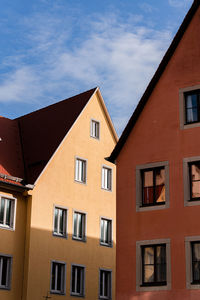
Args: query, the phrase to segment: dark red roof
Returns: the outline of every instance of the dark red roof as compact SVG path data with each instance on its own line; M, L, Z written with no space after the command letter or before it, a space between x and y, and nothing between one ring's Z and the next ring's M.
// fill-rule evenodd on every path
M5 183L17 186L26 186L26 184L34 184L36 180L59 145L76 120L95 91L96 88L90 90L70 98L64 100L26 115L13 120L2 117L0 117L0 170L0 183Z
M194 0L194 1L190 9L184 19L183 22L180 27L171 44L161 62L151 81L150 82L145 91L136 108L128 122L120 138L113 151L108 159L109 161L114 162L119 154L125 143L129 135L136 123L142 111L153 91L156 85L164 71L167 65L175 51L177 47L189 25L192 19L200 5L200 0Z

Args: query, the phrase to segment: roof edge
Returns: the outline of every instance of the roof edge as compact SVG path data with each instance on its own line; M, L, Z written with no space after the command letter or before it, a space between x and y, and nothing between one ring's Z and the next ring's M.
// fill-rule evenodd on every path
M127 124L117 144L113 150L109 158L108 159L109 161L114 163L125 143L131 131L139 117L139 116L152 93L155 87L174 53L181 40L191 21L196 12L200 5L200 1L198 0L194 0L194 1L177 32L169 47L164 56L149 84L146 89L137 106Z

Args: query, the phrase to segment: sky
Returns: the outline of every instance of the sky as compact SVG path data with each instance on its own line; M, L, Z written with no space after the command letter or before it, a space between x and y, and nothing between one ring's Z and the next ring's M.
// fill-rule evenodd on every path
M171 42L193 1L189 0L43 0L0 0L1 7L0 14L0 115L12 119L98 86L101 92L118 134L120 135L128 121Z

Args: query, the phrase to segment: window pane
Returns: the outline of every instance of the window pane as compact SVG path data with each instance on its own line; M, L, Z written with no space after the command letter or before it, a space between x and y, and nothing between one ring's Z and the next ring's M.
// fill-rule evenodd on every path
M156 262L159 263L166 263L166 247L164 246L157 246L156 249Z
M154 248L152 247L145 247L144 250L144 264L154 264Z
M77 213L74 213L74 227L73 232L74 230L74 236L77 236L77 220L78 216Z
M2 266L2 273L1 284L2 286L6 286L7 284L7 270L8 264L7 266L8 260L8 258L4 257L3 256L2 260L1 260L3 265Z
M55 290L55 263L53 263L52 266L52 279L51 284L52 282L51 286L51 289L54 290Z
M77 266L77 288L76 292L80 294L81 292L81 268L78 268Z
M194 181L196 182L192 182L192 198L200 198L200 181Z
M11 200L8 200L7 198L6 203L6 225L10 226L11 224L11 204L12 204Z
M197 107L197 95L195 94L191 95L186 95L186 108L192 108Z
M0 209L0 223L3 224L4 222L4 213L5 203L5 199L1 198Z
M82 238L82 215L80 214L78 214L78 237L81 238Z
M152 265L148 265L144 266L144 282L146 283L150 282L154 282L154 266Z
M59 210L59 216L60 214L59 222L59 226L60 230L59 233L62 234L64 233L64 210L60 209Z
M143 204L152 204L154 203L153 199L154 201L154 191L153 187L144 187L143 190Z
M200 261L200 243L196 243L194 244L193 245L193 260L196 261L196 260Z
M197 108L190 108L188 109L187 110L187 122L190 123L190 122L194 122L198 121L198 112Z
M198 162L195 163L191 165L191 170L192 180L200 180L200 163Z
M153 185L153 171L145 171L144 174L144 187L152 187Z
M162 282L166 281L166 264L158 264L157 266L156 264L157 276L156 281L158 282Z
M196 262L193 262L193 281L200 281L200 261Z
M61 291L61 285L62 277L61 279L62 275L62 265L61 264L57 264L57 290L60 291Z
M76 267L72 266L72 292L75 292L75 268Z

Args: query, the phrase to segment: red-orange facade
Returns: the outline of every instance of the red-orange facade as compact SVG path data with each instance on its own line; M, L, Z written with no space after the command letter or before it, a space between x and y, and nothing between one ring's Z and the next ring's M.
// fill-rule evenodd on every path
M176 36L159 70L147 89L148 99L142 100L118 143L116 150L111 156L111 160L116 160L117 166L117 253L116 300L146 300L185 299L200 300L200 294L200 140L200 12L199 1L194 1L194 4Z

